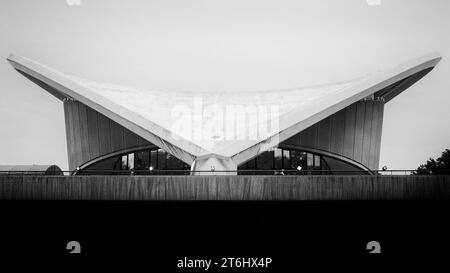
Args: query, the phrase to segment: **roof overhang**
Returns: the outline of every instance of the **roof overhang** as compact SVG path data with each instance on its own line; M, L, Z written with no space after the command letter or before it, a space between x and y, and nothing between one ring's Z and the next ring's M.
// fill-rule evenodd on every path
M438 53L432 53L427 55L411 60L403 64L368 77L356 84L343 89L336 93L331 94L324 99L317 109L315 104L309 107L301 108L291 114L290 117L283 120L282 130L276 134L263 141L243 150L232 157L238 165L275 146L322 120L358 101L375 94L379 91L387 89L397 83L401 83L394 88L390 89L385 93L379 95L378 99L387 102L411 86L427 74L439 63L442 58ZM299 120L295 118L300 116L307 118Z
M325 118L358 101L372 95L387 102L415 83L434 68L441 59L439 53L432 53L412 60L401 65L374 75L352 81L338 84L298 89L243 92L210 93L198 92L147 92L135 89L101 84L67 75L27 58L11 54L7 59L15 69L56 97L61 100L71 99L79 101L97 111L187 163L191 164L198 158L212 157L232 159L238 165L279 144ZM257 121L265 126L276 119L278 123L275 129L271 129L257 139L204 139L197 140L183 136L172 129L172 121L167 117L170 113L160 113L156 110L170 111L176 103L187 103L198 98L204 99L206 104L224 106L237 104L248 105L252 104L279 105L280 111L277 115ZM237 132L235 137L243 132Z

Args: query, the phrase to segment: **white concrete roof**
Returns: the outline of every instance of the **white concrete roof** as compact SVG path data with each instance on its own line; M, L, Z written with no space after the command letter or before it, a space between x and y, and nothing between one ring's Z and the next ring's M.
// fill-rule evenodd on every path
M57 97L75 99L87 105L186 162L190 164L198 157L216 156L222 158L231 158L237 165L272 147L353 103L375 93L381 89L408 77L435 66L442 59L437 52L412 60L401 65L380 73L351 81L313 87L278 90L238 92L167 92L133 88L101 83L64 74L56 70L24 57L13 55L8 56L8 61L19 71L37 79L57 90L46 90L52 93L57 93ZM245 126L236 126L243 123L233 113L233 109L247 109L251 114L254 109L257 118L244 121ZM249 135L248 127L260 129L257 137ZM207 129L214 127L219 130L211 132ZM232 130L228 129L232 126L233 117L235 123Z

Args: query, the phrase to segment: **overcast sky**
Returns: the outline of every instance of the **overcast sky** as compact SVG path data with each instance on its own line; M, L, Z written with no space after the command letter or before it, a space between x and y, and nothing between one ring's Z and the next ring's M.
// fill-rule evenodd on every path
M391 169L413 169L430 157L437 157L446 148L450 148L450 66L448 60L450 53L450 0L381 0L381 5L369 6L366 0L291 0L197 0L157 1L81 0L81 5L67 5L78 0L0 0L0 164L56 164L68 170L63 108L62 103L12 69L5 59L12 52L38 61L65 73L99 81L158 90L195 90L210 91L233 90L260 90L300 87L349 80L385 69L433 51L439 52L444 58L436 69L422 80L387 104L385 109L380 166L386 165Z

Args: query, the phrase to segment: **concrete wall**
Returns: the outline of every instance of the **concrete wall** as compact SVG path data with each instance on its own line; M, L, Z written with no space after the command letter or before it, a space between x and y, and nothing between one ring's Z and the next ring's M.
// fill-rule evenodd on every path
M377 101L368 100L357 102L312 126L293 137L283 142L290 145L302 146L331 152L339 154L354 160L366 166L370 169L375 170L379 169L380 148L383 119L384 103Z
M402 200L425 199L450 199L450 176L58 176L0 176L0 199L7 200L15 199L52 200Z
M323 120L284 142L286 144L328 151L342 155L358 162L372 169L378 169L379 165L381 134L382 128L384 104L378 101L359 101ZM68 100L64 102L69 169L73 170L88 161L100 156L125 149L149 145L151 143L82 103Z
M137 135L103 115L79 102L75 101L64 101L64 108L69 167L72 171L84 163L99 156L125 149L142 146L149 145L148 141Z

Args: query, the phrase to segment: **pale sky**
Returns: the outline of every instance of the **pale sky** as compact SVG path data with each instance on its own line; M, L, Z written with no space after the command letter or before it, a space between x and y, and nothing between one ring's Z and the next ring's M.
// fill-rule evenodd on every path
M437 157L446 148L450 148L450 67L448 59L450 53L450 0L381 0L380 6L369 6L365 0L180 0L174 1L126 0L81 0L81 5L69 6L66 0L0 0L0 112L0 165L23 164L56 164L68 170L63 106L61 102L14 70L5 59L11 52L33 59L65 73L99 81L152 90L198 90L205 91L282 89L345 81L376 72L433 51L439 52L443 59L436 69L415 85L388 103L385 108L380 167L386 165L391 169L414 169L429 157Z

